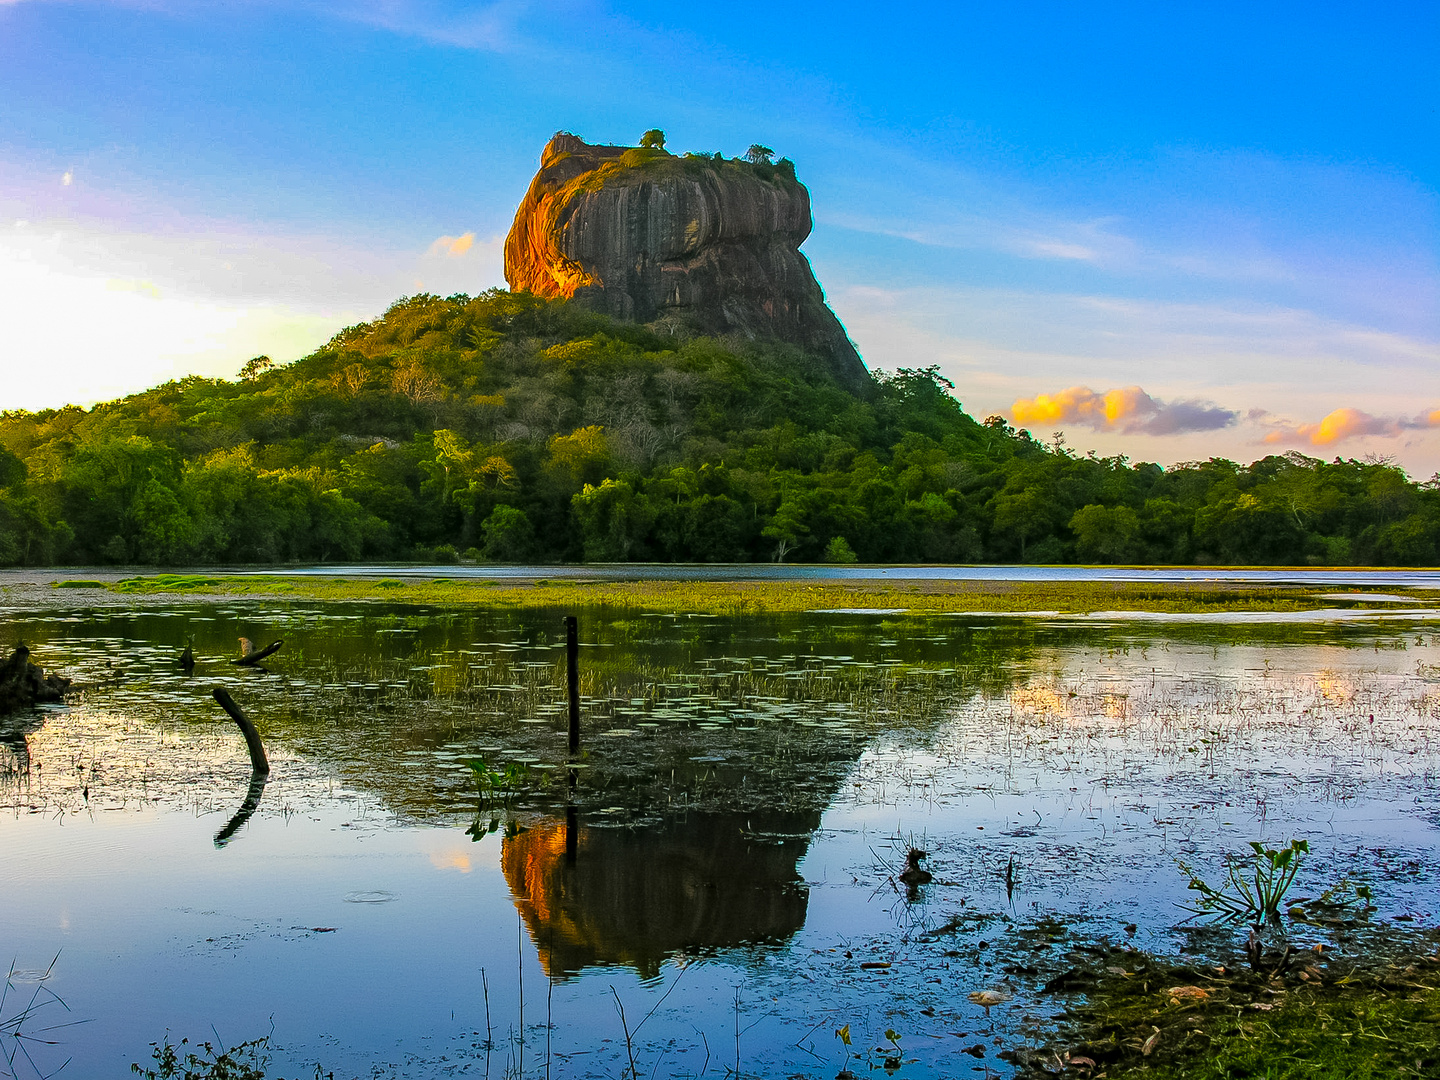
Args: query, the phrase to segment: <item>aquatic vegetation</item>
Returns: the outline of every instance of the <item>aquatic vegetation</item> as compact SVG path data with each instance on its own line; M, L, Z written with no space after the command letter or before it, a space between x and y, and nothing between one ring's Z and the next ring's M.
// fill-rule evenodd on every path
M1181 869L1191 876L1188 889L1199 893L1199 899L1189 908L1195 915L1212 917L1221 922L1247 921L1279 927L1281 904L1299 872L1303 856L1309 853L1309 843L1304 840L1292 840L1287 848L1269 849L1259 842L1250 842L1252 856L1248 859L1230 859L1225 882L1218 888L1210 886L1182 862Z
M1330 608L1365 608L1363 591L1343 600L1323 597L1320 590L1290 585L1256 585L1216 582L1029 581L819 580L802 582L643 580L613 581L540 579L529 582L464 578L404 579L266 575L203 578L205 591L241 596L292 595L327 601L383 599L387 601L466 607L506 607L522 610L618 609L643 612L721 615L887 611L912 614L978 612L1007 613L1137 611L1179 614L1235 612L1290 612ZM194 591L202 587L186 578L163 574L129 579L107 587L126 594ZM1434 596L1415 595L1416 608L1435 606Z
M473 772L481 807L508 806L514 798L524 790L530 775L528 763L515 761L492 764L481 756L464 761ZM541 772L542 782L548 781L548 774Z
M189 1040L183 1038L178 1046L170 1043L168 1037L160 1043L151 1043L155 1065L147 1068L138 1063L131 1063L131 1071L146 1080L268 1080L270 1037L266 1036L229 1047L216 1047L208 1041L197 1044L188 1052ZM324 1071L318 1063L314 1068L313 1080L333 1080L333 1073Z
M153 587L166 591L187 591L210 590L222 584L222 578L192 574L167 574L128 579L113 583L107 586L116 592L126 593L147 591Z

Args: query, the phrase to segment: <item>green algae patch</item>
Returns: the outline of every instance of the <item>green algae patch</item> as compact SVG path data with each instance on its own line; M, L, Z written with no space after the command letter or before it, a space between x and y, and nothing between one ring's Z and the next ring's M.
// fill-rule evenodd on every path
M383 599L421 604L474 605L543 609L589 606L652 612L728 615L879 610L917 614L962 613L1093 615L1108 612L1146 612L1164 614L1280 613L1366 607L1363 600L1340 602L1322 599L1304 587L1200 582L1028 582L982 581L706 582L663 580L617 581L502 581L458 578L412 579L265 575L213 577L165 574L127 579L109 587L124 593L207 591L238 595L292 595L324 600Z
M210 591L222 585L221 578L191 574L160 574L151 576L125 579L107 586L113 591L122 593L179 592L203 590Z

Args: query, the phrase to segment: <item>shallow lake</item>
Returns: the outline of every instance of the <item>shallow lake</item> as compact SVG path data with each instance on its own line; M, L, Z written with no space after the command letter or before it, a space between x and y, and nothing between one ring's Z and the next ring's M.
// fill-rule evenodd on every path
M1041 989L1085 943L1105 939L1168 952L1209 946L1184 926L1188 864L1212 881L1249 840L1311 843L1295 895L1313 897L1346 879L1374 887L1377 920L1434 921L1440 832L1440 633L1430 621L1116 622L843 614L726 619L581 612L584 759L566 768L562 625L558 614L266 601L194 606L154 597L142 609L7 611L0 644L28 643L37 661L91 687L71 704L0 721L0 930L16 969L4 1013L48 990L14 1071L118 1078L164 1036L237 1042L271 1033L278 1075L310 1076L317 1061L338 1077L543 1076L702 1075L835 1076L846 1059L835 1031L849 1024L856 1072L898 1056L901 1077L1009 1076L1001 1050L1045 1029L1064 1001ZM253 785L241 735L210 696L222 685L259 724L274 766L268 785ZM264 672L231 666L239 636L286 643ZM933 881L912 891L896 880L910 847L926 850ZM190 638L201 663L183 677L176 658ZM987 1011L966 995L989 988L1005 999Z

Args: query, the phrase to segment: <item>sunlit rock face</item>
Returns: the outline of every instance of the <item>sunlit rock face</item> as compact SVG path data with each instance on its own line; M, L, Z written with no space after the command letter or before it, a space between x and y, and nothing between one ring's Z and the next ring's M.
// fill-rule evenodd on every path
M809 894L796 870L819 814L692 815L686 820L640 829L586 827L555 820L543 821L503 841L502 868L548 975L563 979L591 966L623 964L634 968L644 977L653 977L668 956L786 939L804 926Z
M798 249L812 229L809 191L795 179L790 165L756 166L745 162L670 155L663 150L591 145L573 135L559 132L543 149L540 169L517 213L505 246L505 275L512 290L574 299L595 310L626 320L649 323L669 316L697 332L790 342L828 361L835 375L857 391L870 383L862 361L830 308L805 256Z

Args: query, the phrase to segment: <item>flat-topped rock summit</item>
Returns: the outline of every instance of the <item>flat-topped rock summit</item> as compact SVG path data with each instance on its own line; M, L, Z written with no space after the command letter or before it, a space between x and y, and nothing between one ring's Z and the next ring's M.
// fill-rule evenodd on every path
M698 155L675 156L660 148L592 145L569 133L557 133L544 148L539 169L517 213L505 245L505 275L512 290L572 299L592 309L625 320L649 323L672 315L696 332L785 341L828 359L837 378L856 389L869 383L864 364L830 308L800 246L813 228L809 192L795 177L793 165Z

